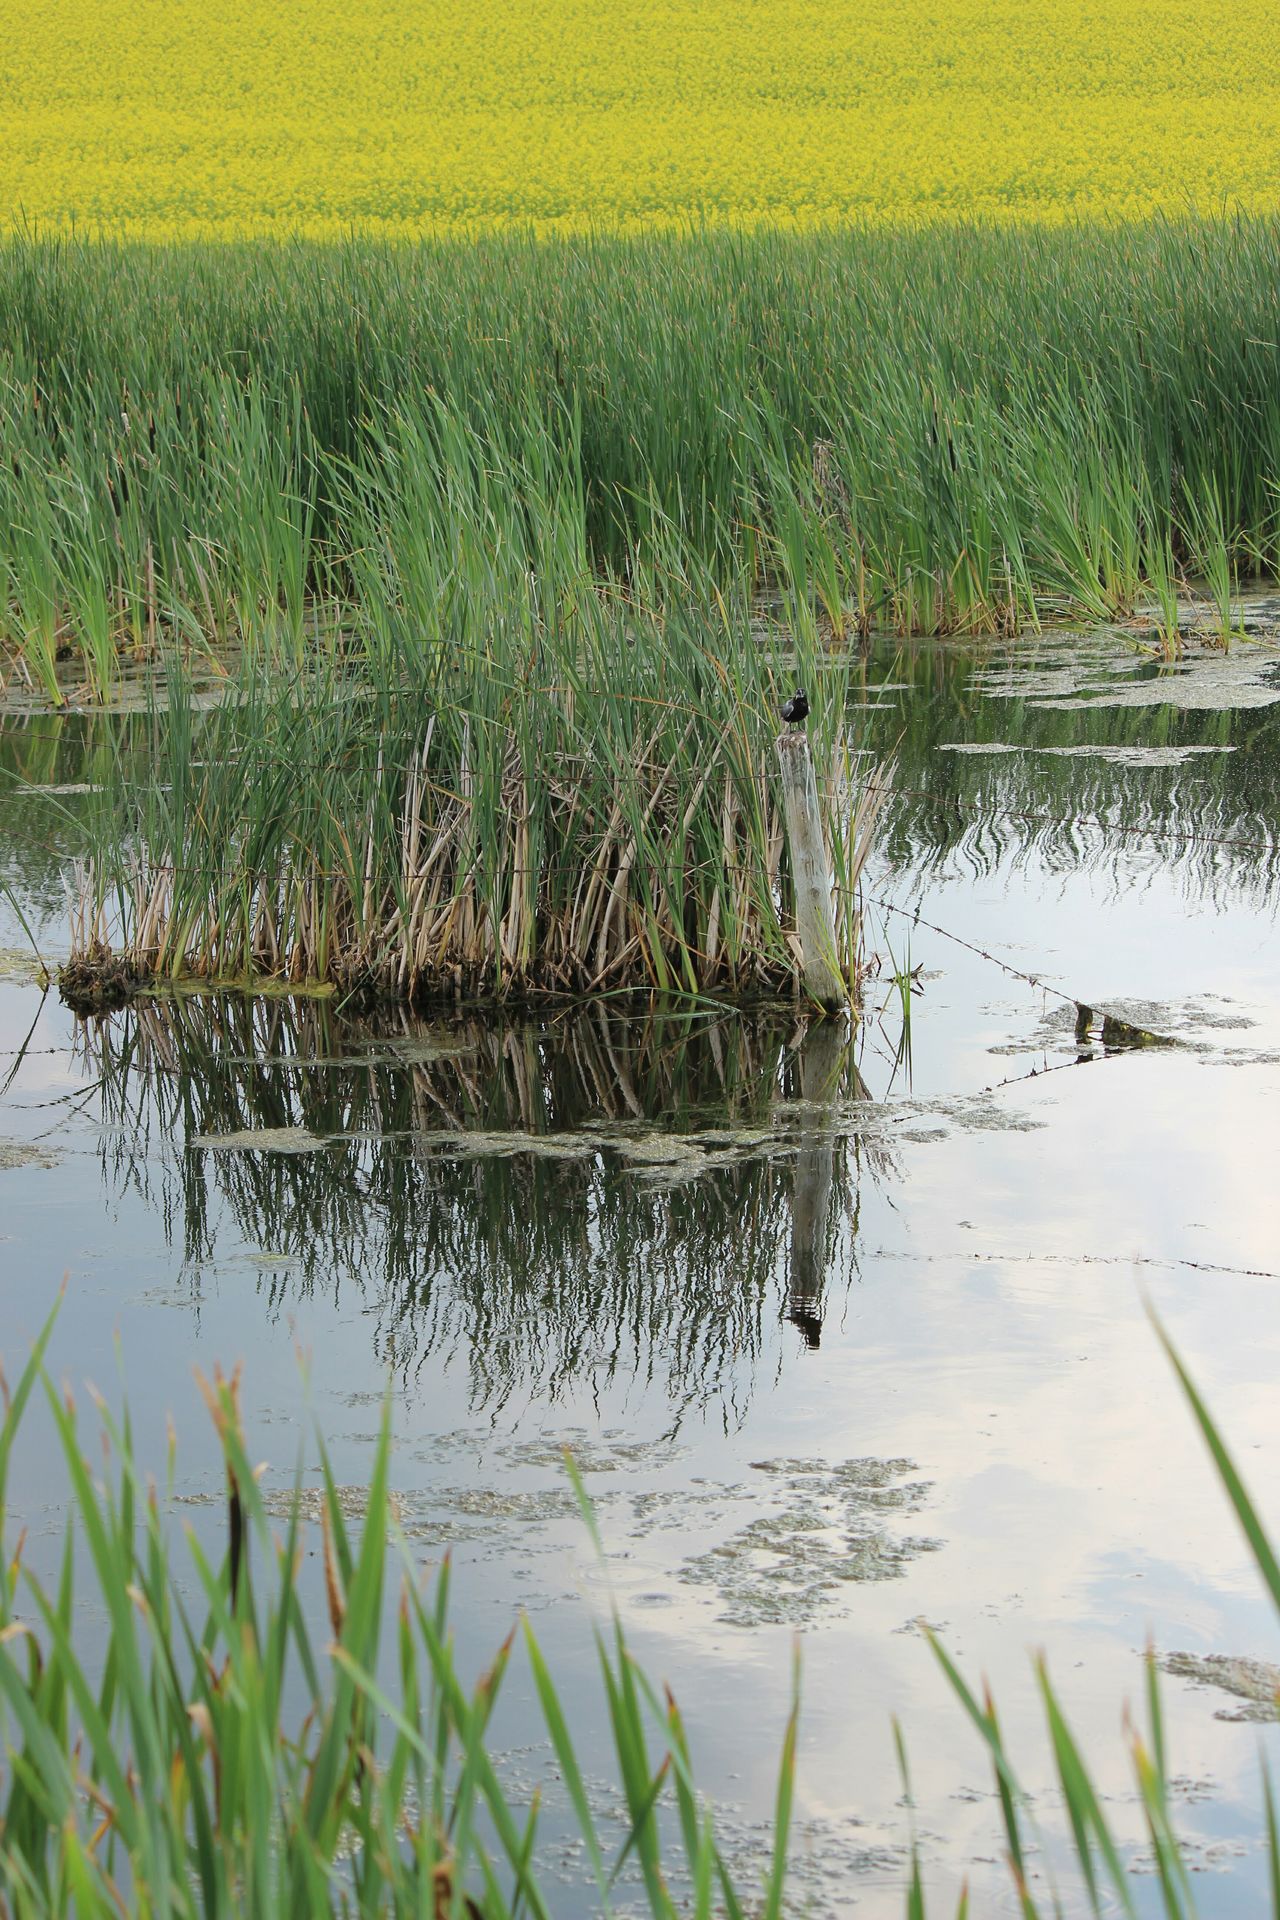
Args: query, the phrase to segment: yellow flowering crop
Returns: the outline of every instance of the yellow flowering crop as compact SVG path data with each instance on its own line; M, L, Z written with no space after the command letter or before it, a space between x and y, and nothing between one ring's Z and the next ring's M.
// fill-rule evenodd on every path
M1134 216L1160 209L1280 206L1280 9L1274 0L0 0L0 215L146 235L459 231L522 221L544 230L677 223L690 218L816 222L846 218Z

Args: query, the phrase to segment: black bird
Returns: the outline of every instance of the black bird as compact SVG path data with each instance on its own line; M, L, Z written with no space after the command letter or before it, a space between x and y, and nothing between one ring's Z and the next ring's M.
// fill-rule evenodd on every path
M807 696L803 688L797 688L796 692L781 706L781 715L784 720L797 726L802 724L809 714L810 708Z

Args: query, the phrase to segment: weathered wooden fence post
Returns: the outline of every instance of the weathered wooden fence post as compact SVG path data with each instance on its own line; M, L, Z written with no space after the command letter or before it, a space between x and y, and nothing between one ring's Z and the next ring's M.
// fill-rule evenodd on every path
M819 1006L830 1012L848 1007L851 992L838 962L832 882L827 860L815 777L808 741L802 728L782 732L776 743L781 772L786 824L795 899L796 926L802 953L802 975L805 992Z

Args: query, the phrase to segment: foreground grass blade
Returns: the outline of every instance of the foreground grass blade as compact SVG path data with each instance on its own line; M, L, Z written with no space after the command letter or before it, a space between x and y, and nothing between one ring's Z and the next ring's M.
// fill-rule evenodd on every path
M524 1626L525 1644L547 1727L588 1855L604 1912L608 1911L609 1882L589 1802L561 1703L540 1648L526 1619Z
M1186 1368L1154 1310L1148 1311L1157 1335L1173 1367L1198 1426L1206 1442L1223 1486L1236 1513L1275 1606L1280 1611L1280 1562L1264 1530L1241 1477L1221 1436Z

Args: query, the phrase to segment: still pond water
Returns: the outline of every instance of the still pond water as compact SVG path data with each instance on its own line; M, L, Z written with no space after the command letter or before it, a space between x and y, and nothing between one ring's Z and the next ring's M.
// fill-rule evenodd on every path
M1264 1898L1257 1751L1277 1738L1246 1700L1193 1678L1198 1657L1280 1661L1279 1632L1145 1316L1153 1301L1221 1419L1269 1522L1280 1533L1280 988L1275 957L1280 840L1280 651L1265 641L1158 665L1118 635L1062 636L978 651L947 646L873 656L853 726L877 755L897 748L896 795L867 888L869 940L881 967L851 1047L780 1012L747 1020L715 1009L631 1018L596 1006L525 1022L361 1021L318 1001L155 1001L85 1024L32 984L12 903L0 904L0 1346L16 1358L68 1276L53 1371L130 1396L143 1456L162 1468L170 1413L179 1433L178 1512L216 1531L221 1488L192 1371L243 1358L252 1453L283 1490L300 1454L313 1481L319 1421L344 1484L360 1488L389 1380L402 1514L424 1563L453 1548L463 1661L478 1671L524 1607L570 1699L607 1803L606 1736L587 1624L615 1594L640 1658L676 1689L729 1849L745 1870L764 1841L798 1631L805 1664L794 1909L884 1917L902 1913L906 1830L890 1718L904 1726L930 1890L941 1913L968 1877L977 1912L1012 1912L988 1770L919 1630L931 1621L969 1676L989 1675L1052 1859L1058 1818L1030 1660L1042 1646L1140 1871L1139 1819L1121 1730L1148 1638L1182 1670L1164 1681L1179 1808L1205 1914L1241 1914ZM65 948L63 879L112 744L129 752L136 719L69 715L0 720L0 874L50 956ZM38 1554L52 1559L61 1523L62 1477L33 1422L14 1493ZM556 1791L525 1678L513 1675L498 1738L510 1782ZM567 1443L587 1475L608 1551L607 1576L596 1568L560 1462ZM1110 1050L1099 1039L1104 1009L1176 1045ZM556 1867L567 1915L591 1910L582 1865L567 1848ZM914 976L907 1030L894 974ZM1082 1039L1074 1000L1096 1010Z

